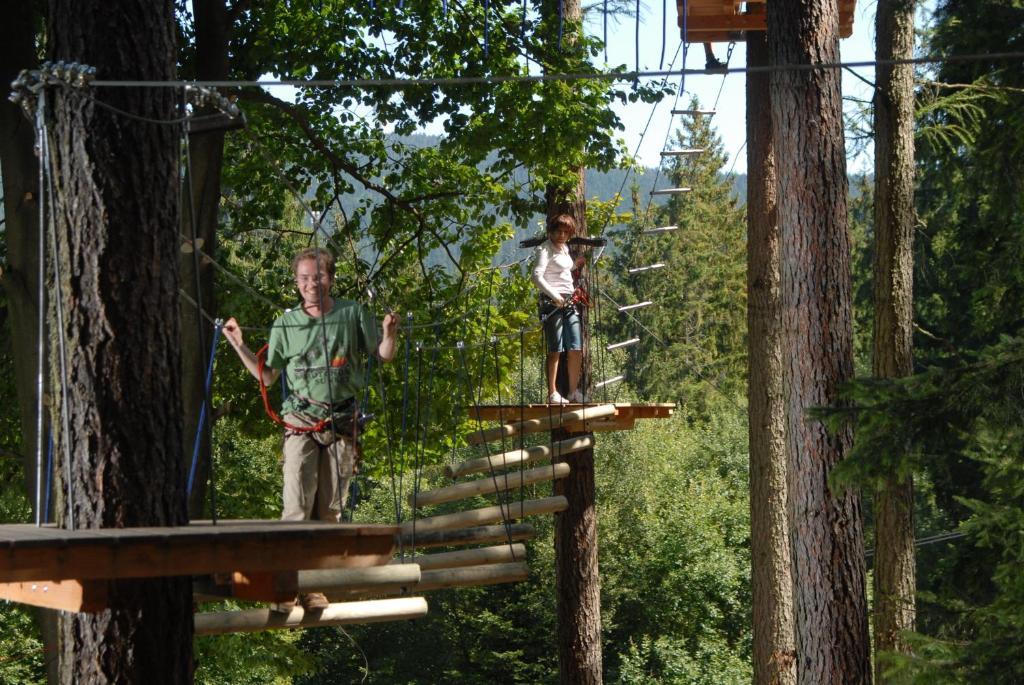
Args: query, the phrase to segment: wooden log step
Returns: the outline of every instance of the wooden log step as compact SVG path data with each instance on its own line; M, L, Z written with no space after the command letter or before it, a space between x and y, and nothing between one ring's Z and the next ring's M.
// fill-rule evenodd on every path
M479 479L419 493L411 493L408 497L409 505L415 508L465 499L479 495L515 490L528 485L568 477L571 467L566 463L558 463L552 465L519 472L503 473L485 476Z
M514 543L466 550L418 555L405 562L399 559L393 560L391 565L417 564L423 572L431 570L455 568L478 565L518 562L526 559L526 546L520 543Z
M415 588L415 592L422 592L459 587L472 587L525 581L529 574L528 564L524 561L511 563L481 565L450 569L444 569L425 571L419 585Z
M529 575L528 565L524 562L493 564L447 569L424 571L420 583L410 590L417 593L462 587L474 587L526 581ZM392 594L398 594L397 590Z
M386 565L378 567L350 569L330 569L302 570L298 572L298 590L301 594L305 592L368 591L384 586L405 587L416 585L421 579L421 569L417 563L399 565Z
M401 544L406 547L424 549L442 547L453 547L477 544L486 544L526 540L534 537L535 531L532 525L524 523L517 523L509 525L491 525L452 530L446 530L426 533L422 533L416 528L414 536L412 531L401 534Z
M550 445L539 445L524 449L519 449L470 460L457 464L447 465L445 472L448 477L457 478L470 474L504 469L519 465L524 462L532 462L577 452L592 447L594 443L592 436L584 435L555 442Z
M563 496L553 496L536 500L518 501L471 510L429 517L413 521L404 522L401 526L402 534L411 533L414 525L417 532L429 533L436 531L462 528L501 521L520 519L528 516L549 514L565 510L568 506L567 499Z
M567 411L552 406L549 415L520 422L516 421L506 423L496 428L474 431L467 436L467 443L472 444L480 444L519 434L525 434L548 430L566 423L577 422L616 414L616 408L614 404L604 405L590 406ZM509 416L514 416L514 409L509 411Z
M210 635L243 632L254 632L267 630L370 623L413 619L425 616L427 612L427 601L421 597L403 597L399 598L331 604L322 611L306 613L298 604L288 615L264 609L197 613L194 619L196 635Z

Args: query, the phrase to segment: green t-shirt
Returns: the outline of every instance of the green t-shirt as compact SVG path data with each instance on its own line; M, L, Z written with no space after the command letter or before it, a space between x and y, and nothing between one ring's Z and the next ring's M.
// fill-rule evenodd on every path
M285 371L290 392L283 404L283 412L300 411L322 419L329 415L327 404L337 405L358 395L365 386L366 356L377 349L378 343L377 325L373 315L363 306L351 300L334 300L331 310L321 318L311 317L300 308L287 312L275 321L271 330L266 362L269 367ZM327 354L330 363L325 363L325 337Z

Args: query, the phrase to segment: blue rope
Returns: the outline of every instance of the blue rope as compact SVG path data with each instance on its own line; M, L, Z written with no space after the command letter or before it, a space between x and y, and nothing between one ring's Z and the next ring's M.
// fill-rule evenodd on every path
M666 47L666 43L665 30L667 22L667 0L663 0L663 14L662 37L662 44L659 62L659 69L662 71Z
M608 0L604 0L603 5L603 31L604 53L604 58L606 65L608 62Z
M219 319L215 322L212 347L210 352L204 388L204 396L198 421L191 464L187 484L187 495L191 495L193 487L198 462L202 432L206 422L207 408L207 398L209 397L212 380L212 375L216 351L223 326L223 321Z
M489 0L484 0L484 56L488 56L489 48Z

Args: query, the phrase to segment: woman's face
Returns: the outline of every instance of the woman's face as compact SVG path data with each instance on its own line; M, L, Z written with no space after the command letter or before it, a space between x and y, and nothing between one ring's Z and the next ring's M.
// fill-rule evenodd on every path
M557 225L551 229L548 233L549 238L553 244L560 246L565 244L571 236L571 230L563 225Z

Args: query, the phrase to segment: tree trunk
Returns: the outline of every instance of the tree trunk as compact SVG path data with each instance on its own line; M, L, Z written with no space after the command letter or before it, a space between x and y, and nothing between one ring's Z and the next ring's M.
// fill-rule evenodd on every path
M850 450L853 430L848 425L831 432L807 413L814 408L834 405L840 386L853 376L850 256L847 211L847 190L839 72L834 69L777 70L771 74L771 107L778 174L778 205L781 234L781 291L787 426L789 504L796 612L797 678L800 683L868 683L871 679L860 497L852 492L832 492L828 486L829 472ZM838 62L838 4L798 0L767 4L767 34L771 64L780 66Z
M187 170L181 235L191 238L194 229L203 253L216 256L224 140L224 131L211 131L193 135L189 137L190 164ZM193 304L182 298L181 304L182 338L182 387L185 435L184 445L186 464L191 464L201 408L206 399L205 382L213 333L212 324L200 315ZM228 48L229 18L224 0L201 0L194 3L196 38L196 79L211 81L225 80L229 77ZM216 312L213 265L195 250L181 260L181 286L209 316ZM207 406L205 427L199 436L199 450L189 503L190 516L197 519L203 514L211 468L211 445L212 407Z
M770 100L768 73L755 71L747 74L747 135L748 185L747 189L748 257L748 384L753 634L753 682L757 685L791 685L796 682L793 593L787 507L785 420L782 377L783 371L780 288L779 240L774 149L770 112L765 106ZM768 64L767 43L763 32L748 34L747 53L749 67L760 67Z
M568 509L555 515L556 592L558 604L560 683L576 685L589 685L602 683L602 656L595 475L594 448L587 449L559 457L555 461L569 463L573 469L567 478L556 481L553 492L568 499ZM575 217L580 235L586 233L583 169L579 169L578 185L568 193L560 193L549 187L547 195L548 217L565 212ZM580 381L580 388L587 388L589 375L589 361L584 338L584 355ZM555 441L569 438L569 432L559 429L552 432ZM571 389L562 385L559 392L566 393ZM559 369L566 366L564 354ZM588 328L583 320L584 332Z
M81 528L181 525L187 522L182 446L178 305L179 261L178 126L145 123L96 106L94 99L141 117L166 120L176 118L178 94L171 88L51 88L51 133L60 275L66 349L67 433L60 432L56 453L70 445L70 501L63 502L62 522ZM110 585L111 608L95 614L72 614L61 617L61 682L116 682L179 683L192 681L192 616L189 578L114 581ZM166 80L175 78L173 3L132 0L84 5L73 0L50 1L50 58L94 65L102 79Z
M875 194L874 217L875 234L873 372L877 378L903 377L913 373L912 310L914 205L913 66L908 64L878 66L875 96ZM901 633L915 629L915 570L913 481L910 476L902 478L894 474L887 478L875 495L876 550L874 560L874 637L877 682L884 682L882 652L909 652L909 647ZM880 60L905 59L913 57L914 31L914 3L910 0L879 0L876 15L876 58Z
M38 353L37 345L38 335L38 168L33 149L34 141L33 124L24 115L20 107L4 97L0 103L0 169L3 179L4 211L4 233L7 251L6 270L1 277L6 296L12 355L21 431L20 455L24 469L26 490L34 512L36 507L37 444L36 439ZM0 26L0 83L9 84L21 70L36 67L35 41L37 16L34 2L17 2L9 7Z

